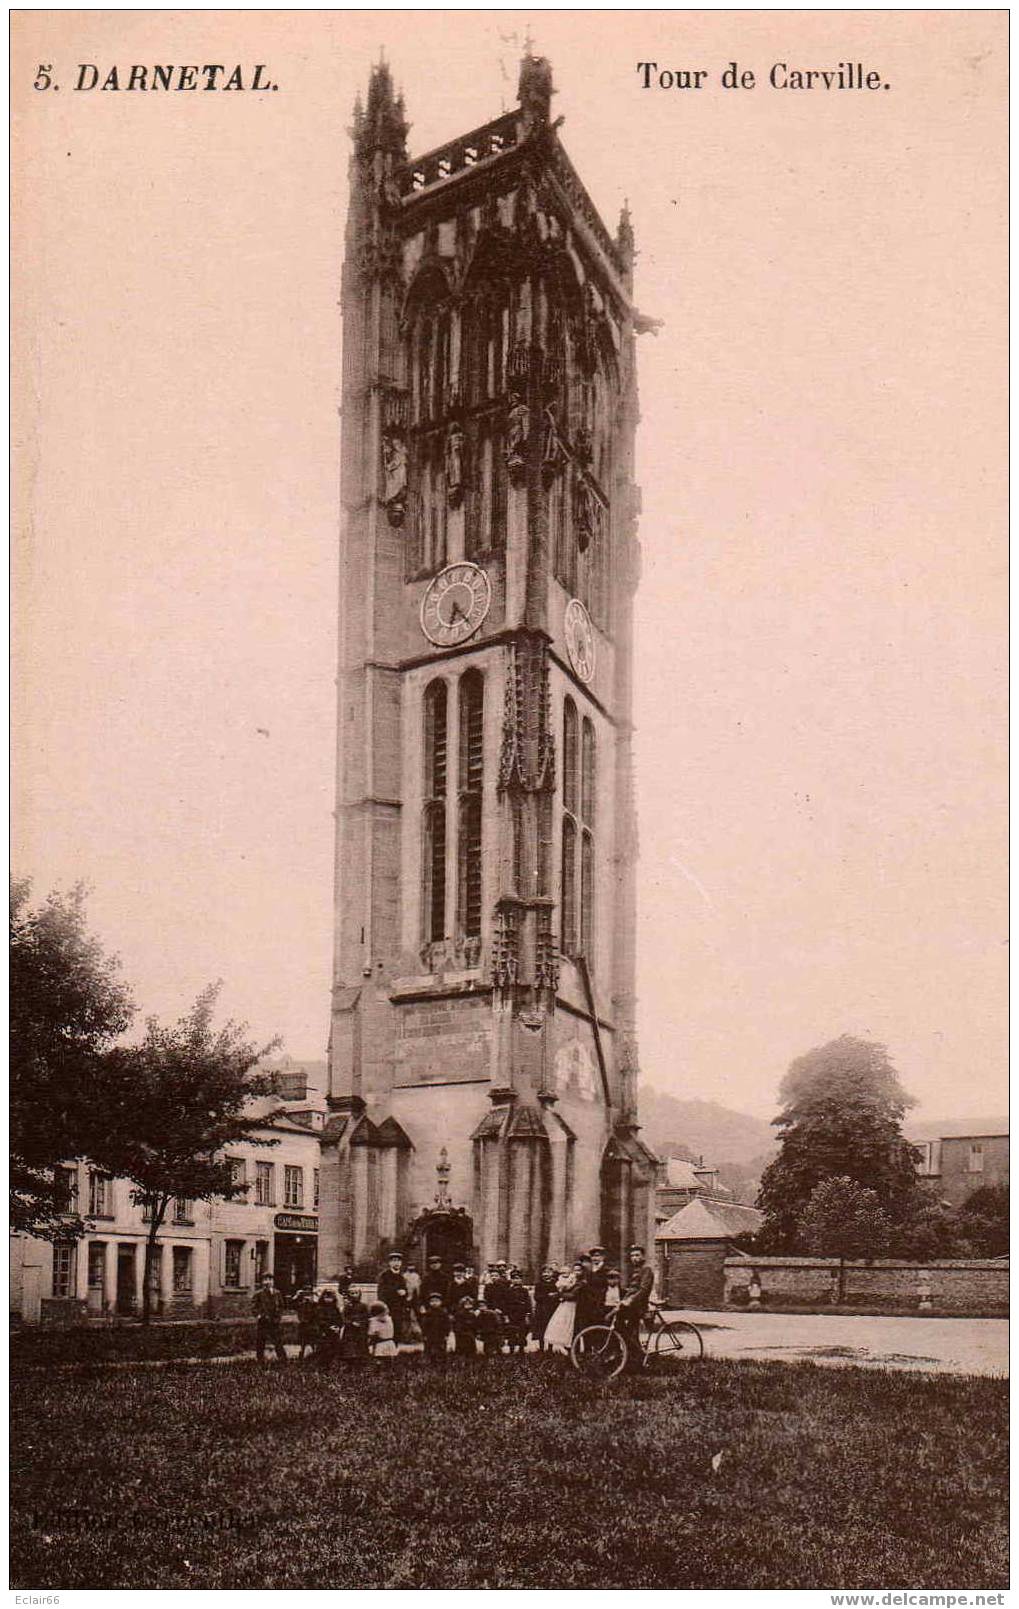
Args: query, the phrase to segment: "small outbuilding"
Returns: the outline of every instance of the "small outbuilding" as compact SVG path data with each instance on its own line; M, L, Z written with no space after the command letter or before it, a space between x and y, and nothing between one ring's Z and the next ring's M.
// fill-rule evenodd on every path
M756 1232L764 1220L760 1209L706 1196L695 1196L658 1229L656 1240L659 1291L661 1299L672 1305L689 1308L720 1307L724 1304L724 1262L737 1248L732 1244L736 1237Z

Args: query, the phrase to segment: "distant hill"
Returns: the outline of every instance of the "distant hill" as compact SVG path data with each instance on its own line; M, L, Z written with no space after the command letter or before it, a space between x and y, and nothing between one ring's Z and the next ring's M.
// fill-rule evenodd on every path
M776 1132L768 1122L710 1101L680 1098L662 1093L649 1086L642 1086L638 1103L643 1139L654 1149L668 1149L672 1155L703 1156L708 1164L757 1165L774 1150L777 1138Z

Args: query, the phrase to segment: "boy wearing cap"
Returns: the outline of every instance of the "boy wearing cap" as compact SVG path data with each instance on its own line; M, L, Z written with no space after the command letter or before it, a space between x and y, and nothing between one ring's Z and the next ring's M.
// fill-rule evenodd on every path
M256 1331L255 1344L258 1363L264 1362L267 1343L271 1343L275 1350L279 1363L287 1363L287 1355L283 1341L282 1320L284 1305L283 1298L275 1287L274 1275L267 1273L262 1277L261 1286L254 1296L252 1304L256 1319Z
M507 1263L503 1259L495 1264L494 1271L491 1277L486 1282L484 1292L484 1302L505 1317L507 1315L506 1302L509 1285Z
M489 1302L486 1294L478 1304L476 1316L476 1333L482 1344L483 1352L485 1357L501 1355L503 1342L504 1318L502 1312Z
M523 1282L520 1270L514 1267L511 1271L505 1297L506 1335L509 1353L525 1351L532 1318L532 1306L530 1294Z
M443 1304L439 1291L433 1289L430 1293L420 1319L424 1343L424 1356L429 1359L444 1359L447 1353L448 1341L451 1326L449 1314Z
M533 1332L542 1350L545 1349L544 1337L546 1328L559 1302L558 1273L554 1265L546 1263L535 1286L534 1303Z
M448 1305L451 1312L460 1304L465 1297L470 1297L472 1301L476 1299L476 1285L470 1281L467 1270L462 1263L454 1263L448 1291Z
M639 1245L632 1245L629 1251L629 1279L617 1310L617 1326L630 1346L635 1350L639 1345L639 1326L649 1307L654 1283L653 1270L646 1264L644 1248Z
M419 1300L421 1311L426 1311L432 1294L438 1294L441 1306L445 1307L448 1301L450 1281L443 1270L441 1258L436 1255L431 1255L427 1258L426 1271L421 1282Z
M459 1357L477 1358L477 1323L473 1299L469 1296L464 1296L459 1301L452 1315L452 1325L454 1337L454 1354Z
M403 1268L403 1258L401 1253L395 1251L389 1254L386 1267L379 1276L377 1293L379 1302L385 1305L392 1320L394 1332L393 1339L397 1345L407 1337L410 1311L409 1291Z
M608 1273L609 1273L604 1247L596 1246L590 1250L591 1268L589 1279L592 1290L597 1296L602 1310L602 1319L607 1305ZM602 1322L601 1318L594 1322Z
M604 1291L599 1289L592 1281L592 1258L585 1254L580 1254L577 1260L578 1277L574 1287L575 1317L574 1334L590 1326L599 1325L602 1321L604 1310Z

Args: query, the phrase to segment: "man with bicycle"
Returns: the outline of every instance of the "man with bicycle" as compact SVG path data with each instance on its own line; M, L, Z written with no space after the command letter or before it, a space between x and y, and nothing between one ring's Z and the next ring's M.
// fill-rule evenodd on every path
M629 1280L616 1311L616 1326L631 1350L631 1356L636 1358L640 1356L639 1333L640 1323L648 1311L654 1282L653 1270L645 1262L645 1249L639 1245L632 1245L629 1250Z

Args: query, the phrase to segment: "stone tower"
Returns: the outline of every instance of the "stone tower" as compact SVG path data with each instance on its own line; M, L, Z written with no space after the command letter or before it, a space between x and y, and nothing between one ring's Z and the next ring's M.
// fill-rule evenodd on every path
M631 748L632 602L638 574L632 229L625 211L614 238L604 226L549 121L553 82L547 61L526 56L515 109L417 159L407 158L405 113L384 64L373 71L366 106L355 108L345 266L335 953L320 1234L322 1278L349 1264L368 1274L388 1248L516 1261L528 1275L599 1240L615 1259L631 1239L650 1241L656 1161L637 1136L634 966L636 837Z

